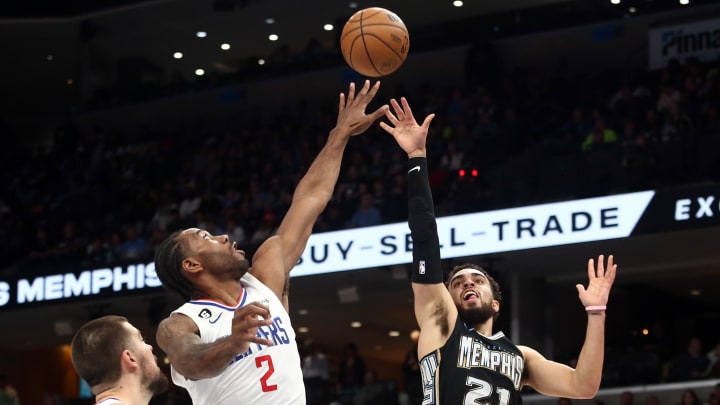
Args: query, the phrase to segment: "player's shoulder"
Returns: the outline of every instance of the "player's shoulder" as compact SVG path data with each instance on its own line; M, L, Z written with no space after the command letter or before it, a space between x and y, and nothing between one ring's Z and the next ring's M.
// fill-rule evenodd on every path
M156 340L161 349L167 352L170 347L177 342L180 337L189 334L187 333L199 335L199 329L197 325L189 316L179 313L172 313L158 324L156 335Z
M280 248L280 244L281 240L279 236L275 234L266 239L257 249L253 255L253 267L257 267L256 262L264 257L270 252L276 249Z
M520 345L516 345L517 349L518 349L527 363L529 359L531 363L533 359L544 359L544 356L543 356L536 350L528 346Z
M197 326L194 320L188 315L184 313L180 312L173 312L167 317L161 321L158 325L158 330L163 329L167 330L195 332L198 330Z

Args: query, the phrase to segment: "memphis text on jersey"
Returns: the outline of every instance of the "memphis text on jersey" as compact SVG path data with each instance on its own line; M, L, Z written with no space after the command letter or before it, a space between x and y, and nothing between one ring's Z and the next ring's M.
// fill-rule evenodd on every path
M492 370L505 376L512 382L515 389L519 391L521 383L524 366L524 360L522 356L504 351L492 350L480 341L475 341L471 336L461 336L459 342L457 363L456 367L465 369L480 368ZM421 360L421 372L423 375L423 381L433 381L438 366L433 356L427 356ZM425 376L432 377L425 380Z

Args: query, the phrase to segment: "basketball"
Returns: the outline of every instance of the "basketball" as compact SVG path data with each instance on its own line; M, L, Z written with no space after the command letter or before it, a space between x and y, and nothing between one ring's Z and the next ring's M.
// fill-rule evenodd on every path
M343 28L340 39L341 51L346 62L353 70L367 77L381 77L391 74L399 68L407 57L409 48L409 33L404 23L394 12L378 7L370 7L357 12L350 17Z

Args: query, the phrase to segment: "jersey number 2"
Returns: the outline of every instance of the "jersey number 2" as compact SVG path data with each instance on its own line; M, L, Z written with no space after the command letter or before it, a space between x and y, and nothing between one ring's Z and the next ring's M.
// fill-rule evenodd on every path
M493 387L487 382L474 377L468 376L466 383L467 386L471 387L475 387L467 392L464 397L464 405L490 404L490 401L482 402L480 401L490 397L493 392ZM496 387L495 391L497 392L499 398L498 405L507 405L509 401L510 391L501 387Z
M256 368L263 368L263 363L267 363L267 370L260 379L261 386L263 392L269 392L277 390L277 384L268 385L268 381L274 372L274 367L272 359L270 355L258 356L260 357L255 358Z

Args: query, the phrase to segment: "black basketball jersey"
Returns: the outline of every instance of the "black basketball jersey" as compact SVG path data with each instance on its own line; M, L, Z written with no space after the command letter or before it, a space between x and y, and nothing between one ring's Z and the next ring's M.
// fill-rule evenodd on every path
M490 337L485 337L469 327L458 317L451 335L444 346L426 355L420 363L424 392L423 405L522 405L520 389L524 366L524 359L519 349L500 331Z

